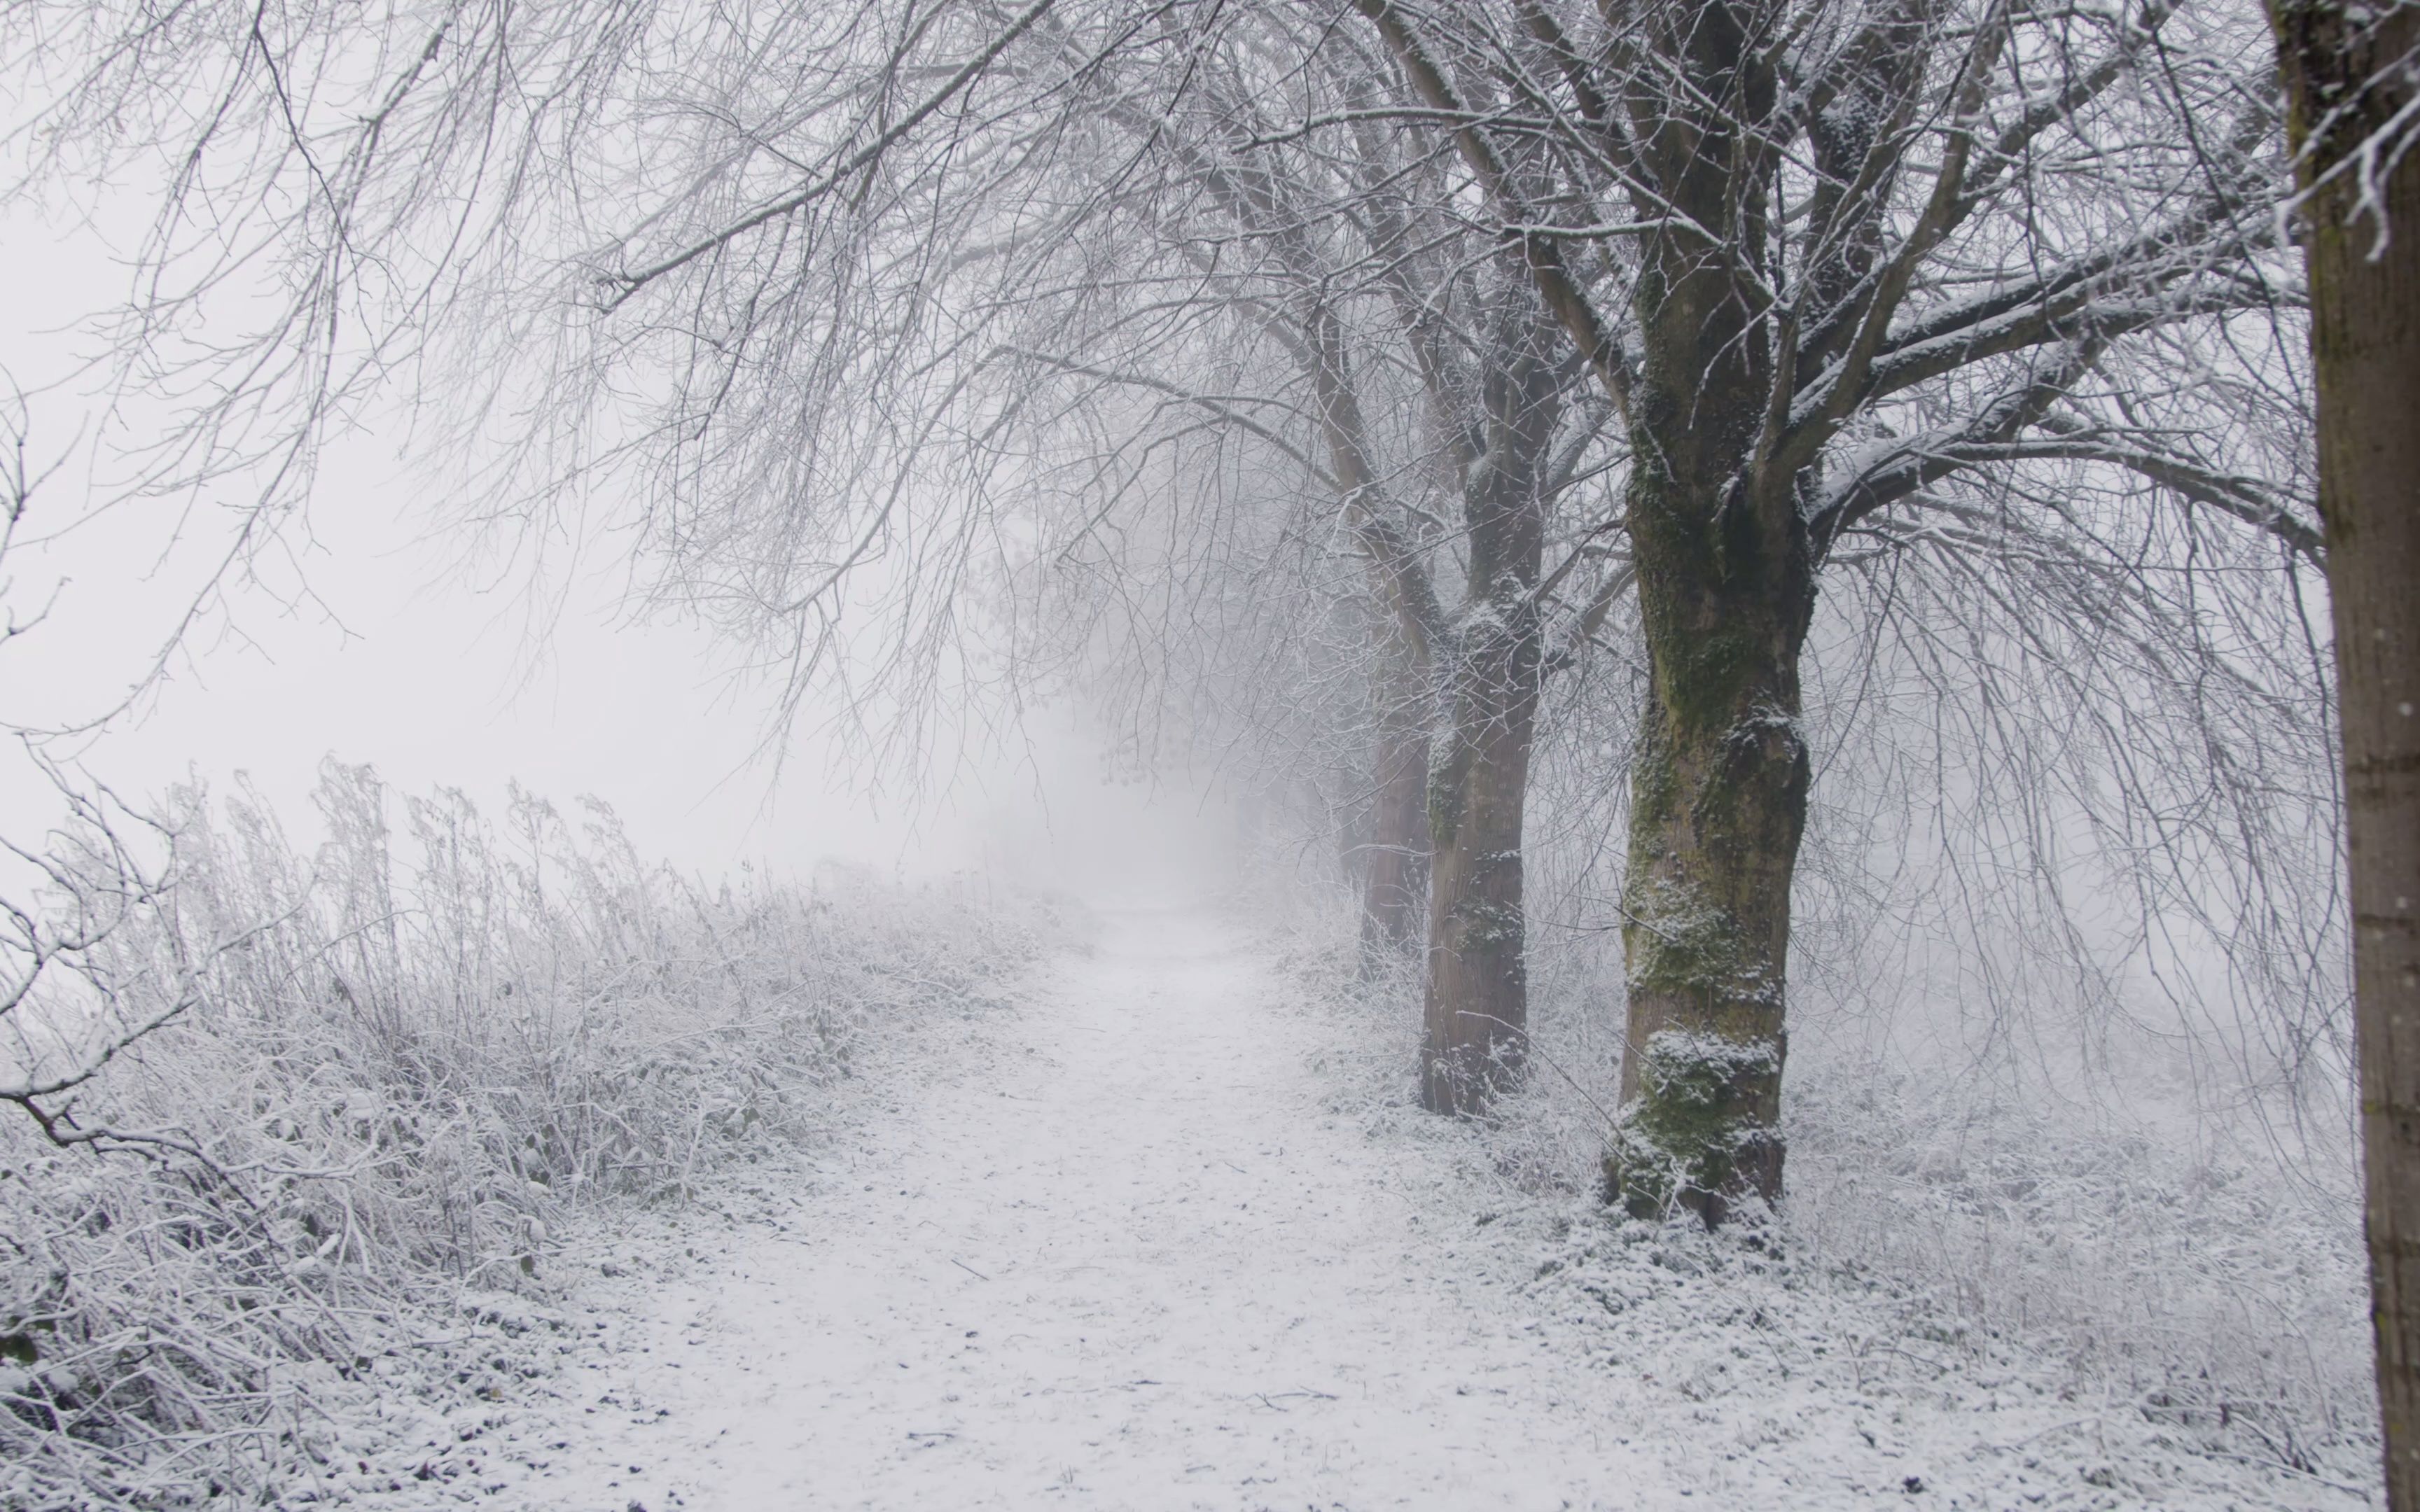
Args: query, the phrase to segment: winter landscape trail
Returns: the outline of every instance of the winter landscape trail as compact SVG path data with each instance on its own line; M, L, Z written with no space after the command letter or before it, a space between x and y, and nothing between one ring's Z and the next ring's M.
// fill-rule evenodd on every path
M1112 913L1095 947L1037 966L1013 1003L969 1006L882 1044L846 1088L830 1140L569 1249L597 1264L558 1318L575 1335L533 1416L500 1415L490 1459L530 1472L507 1504L578 1512L723 1512L1059 1507L1277 1512L1923 1507L1967 1512L2369 1507L2363 1487L2267 1459L2077 1377L2043 1344L1964 1335L1917 1289L1707 1239L1612 1225L1591 1200L1525 1195L1495 1173L1483 1135L1411 1111L1374 1076L1370 1020L1307 998L1245 931L1201 913Z
M637 1332L613 1357L630 1376L591 1417L597 1442L573 1446L585 1505L748 1509L1092 1505L1121 1507L1639 1506L1661 1503L1576 1360L1541 1348L1499 1290L1440 1273L1422 1234L1443 1221L1418 1164L1324 1108L1315 1026L1288 1016L1268 967L1222 927L1189 914L1115 915L1095 951L1047 967L983 1067L866 1133L861 1153L837 1155L792 1232L752 1234L687 1278L654 1290Z

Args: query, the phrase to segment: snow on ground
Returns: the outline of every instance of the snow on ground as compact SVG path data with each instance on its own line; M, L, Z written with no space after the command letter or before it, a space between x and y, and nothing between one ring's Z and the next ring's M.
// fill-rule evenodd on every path
M687 1211L649 1216L572 1246L597 1276L551 1317L554 1362L536 1403L465 1425L456 1459L401 1495L608 1512L1074 1506L1219 1509L1815 1507L2359 1507L2365 1490L2235 1457L2129 1404L2079 1398L2055 1361L1931 1327L1921 1298L1678 1229L1661 1232L1520 1197L1490 1173L1479 1136L1372 1104L1340 1072L1354 1025L1307 1005L1236 930L1194 914L1111 915L1098 949L1039 969L1020 1003L864 1071L850 1134L810 1153L795 1180L768 1167Z

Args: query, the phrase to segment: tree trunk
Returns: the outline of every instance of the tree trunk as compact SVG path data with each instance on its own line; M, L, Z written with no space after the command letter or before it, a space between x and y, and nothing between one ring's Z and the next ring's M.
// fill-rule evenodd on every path
M1660 189L1701 229L1662 237L1636 289L1641 360L1630 412L1635 450L1627 519L1650 673L1634 765L1622 927L1628 1004L1621 1112L1606 1157L1609 1194L1643 1216L1683 1206L1714 1225L1745 1195L1777 1198L1784 1153L1778 1129L1791 888L1807 807L1810 770L1801 736L1798 660L1814 601L1811 547L1796 491L1762 486L1774 356L1758 318L1765 297L1749 270L1762 266L1768 232L1758 201L1738 195L1734 162L1751 150L1737 121L1762 118L1778 85L1770 66L1769 15L1742 7L1713 5L1665 9L1656 46L1714 100L1744 103L1649 141Z
M1520 1074L1526 1032L1526 981L1522 827L1538 689L1541 643L1533 610L1466 631L1453 674L1451 720L1428 783L1428 816L1434 853L1421 1086L1421 1105L1437 1113L1479 1113Z
M2320 502L2325 524L2346 779L2357 1048L2366 1177L2366 1210L2389 1504L2398 1512L2420 1510L2420 151L2407 157L2355 223L2359 181L2349 174L2328 182L2415 92L2405 60L2420 41L2420 8L2406 1L2357 32L2342 4L2279 4L2273 11L2304 184L2312 193L2304 216L2317 391Z
M1791 889L1808 799L1809 764L1795 725L1800 710L1798 658L1806 628L1807 594L1783 574L1742 574L1726 580L1700 551L1634 527L1651 677L1635 765L1622 925L1628 1004L1621 1117L1606 1158L1608 1187L1634 1213L1652 1217L1677 1204L1717 1225L1743 1193L1772 1200L1780 1193L1783 1148L1778 1130Z
M1425 799L1429 766L1429 701L1424 678L1407 649L1398 644L1385 648L1385 664L1375 683L1378 733L1372 802L1362 858L1361 974L1367 980L1402 956L1418 932L1429 880L1430 839Z
M1520 1074L1527 1041L1523 817L1543 664L1543 634L1536 596L1544 548L1544 493L1550 451L1561 415L1562 378L1552 359L1558 339L1551 316L1524 292L1509 299L1483 392L1485 440L1463 486L1468 591L1447 656L1448 728L1433 759L1427 800L1433 849L1428 971L1420 1077L1422 1106L1441 1113L1479 1113Z

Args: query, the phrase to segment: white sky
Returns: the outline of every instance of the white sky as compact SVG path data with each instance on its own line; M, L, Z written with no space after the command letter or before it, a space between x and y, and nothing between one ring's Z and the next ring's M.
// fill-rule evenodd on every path
M1107 787L1073 713L1037 719L1025 750L975 753L943 794L868 795L812 734L792 736L779 779L761 752L767 700L721 674L729 661L701 630L676 624L616 628L611 562L571 585L565 611L541 643L527 632L514 588L484 594L451 572L453 542L428 538L412 475L372 436L345 443L327 467L306 535L289 532L294 564L274 591L245 591L189 645L136 717L113 724L85 748L83 766L127 795L153 794L194 772L216 785L247 772L299 836L312 829L306 795L322 757L374 764L396 787L462 786L491 810L510 779L559 802L593 793L618 810L641 851L714 875L747 858L794 872L831 856L915 875L971 867L1087 891L1180 893L1217 879L1200 869L1228 854L1233 827L1224 809L1189 791ZM0 654L0 717L25 723L84 718L114 702L147 663L205 563L216 520L189 522L176 549L177 517L160 507L119 511L55 544L16 553L0 600L22 620L58 589L51 618ZM92 232L62 232L22 214L0 219L0 365L27 392L45 390L93 345L71 322L123 291L125 276ZM37 394L30 456L39 466L97 422L91 382ZM0 759L0 834L22 839L43 823L51 800L12 749ZM29 525L54 524L88 507L88 486L65 472L37 497ZM288 602L299 580L319 602Z

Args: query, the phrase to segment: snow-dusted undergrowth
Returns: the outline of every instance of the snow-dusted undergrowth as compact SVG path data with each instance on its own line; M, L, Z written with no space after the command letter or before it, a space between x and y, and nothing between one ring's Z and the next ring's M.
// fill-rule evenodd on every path
M1318 1007L1358 1022L1352 1080L1396 1135L1465 1140L1502 1184L1502 1212L1473 1215L1494 1227L1523 1214L1546 1242L1530 1292L1540 1309L1601 1350L1607 1368L1678 1389L1723 1442L1733 1491L1776 1492L1752 1473L1759 1421L1778 1425L1761 1449L1783 1464L1809 1449L1786 1426L1861 1404L1885 1440L1895 1403L1992 1415L2013 1447L1994 1474L2012 1487L2042 1458L2042 1486L2113 1504L2236 1495L2224 1466L2267 1469L2281 1485L2360 1498L2377 1482L2377 1433L2355 1199L2264 1141L2257 1124L2182 1126L2082 1104L2053 1113L2018 1096L1988 1097L1974 1075L1925 1079L1879 1062L1807 1055L1793 1063L1788 1096L1791 1196L1764 1234L1702 1235L1688 1219L1659 1229L1600 1210L1594 1186L1620 1057L1619 982L1549 960L1533 999L1534 1058L1527 1088L1489 1125L1438 1133L1406 1103L1419 1020L1417 976L1356 984L1350 918L1299 899L1278 940L1290 975Z
M23 1118L0 1123L0 1504L18 1507L290 1504L397 1474L475 1477L475 1460L431 1456L479 1430L476 1410L571 1346L569 1322L551 1308L560 1237L622 1207L683 1203L706 1177L762 1159L818 1129L828 1093L868 1042L908 1034L1032 957L1057 926L1047 911L964 887L907 887L834 871L803 887L752 880L708 889L640 860L602 805L567 816L518 792L500 825L452 791L397 801L367 769L330 765L318 795L327 841L303 855L256 799L180 794L172 802L180 879L169 907L108 941L100 980L139 994L169 979L146 964L200 961L198 1005L129 1052L84 1094L74 1117L139 1137L109 1152L54 1149Z

